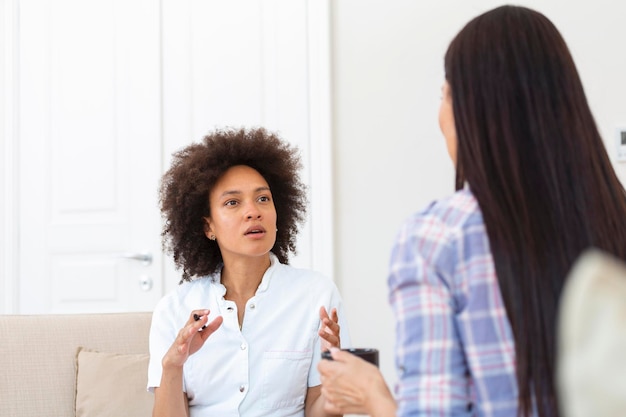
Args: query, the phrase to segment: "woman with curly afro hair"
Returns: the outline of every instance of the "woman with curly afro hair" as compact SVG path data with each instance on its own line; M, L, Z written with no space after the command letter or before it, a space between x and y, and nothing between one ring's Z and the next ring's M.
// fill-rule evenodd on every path
M334 282L318 273L288 266L288 254L294 252L298 226L305 219L306 190L299 178L300 160L297 149L264 128L248 129L218 129L206 136L201 143L190 145L175 154L171 167L163 177L160 190L161 211L164 218L163 239L164 249L172 253L176 266L183 270L180 285L160 301L154 310L150 335L150 357L148 388L155 393L153 416L326 416L317 365L322 350L350 343L342 309L342 301Z

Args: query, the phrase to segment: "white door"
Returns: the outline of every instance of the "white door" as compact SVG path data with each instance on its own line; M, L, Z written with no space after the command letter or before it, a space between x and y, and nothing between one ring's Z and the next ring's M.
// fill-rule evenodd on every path
M304 166L301 176L309 191L309 215L298 236L296 256L290 258L291 265L318 270L331 278L333 271L333 251L330 124L330 73L329 0L235 0L217 1L195 0L163 0L163 116L164 160L168 166L171 152L197 140L216 127L233 126L263 126L276 132L299 148ZM166 268L165 274L167 286L177 282L177 274Z
M3 285L18 299L10 313L62 313L151 310L164 292L175 287L181 275L161 253L160 224L157 195L159 178L170 162L171 153L197 140L217 126L266 126L301 148L304 167L302 178L309 190L309 217L298 239L298 255L292 259L295 266L312 268L332 277L332 204L330 143L329 8L328 0L20 0L17 25L16 105L17 121L13 142L17 149L16 212L17 236L1 237L0 242L18 242L16 251L6 250L8 260L16 252L18 278Z
M19 2L19 208L19 313L29 313L150 310L162 295L162 259L160 247L160 220L157 207L157 190L161 167L159 2L130 0L29 0Z

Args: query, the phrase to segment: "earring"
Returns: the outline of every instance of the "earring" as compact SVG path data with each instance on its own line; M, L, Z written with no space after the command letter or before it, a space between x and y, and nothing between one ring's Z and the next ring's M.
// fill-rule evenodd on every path
M212 234L213 235L210 235L209 239L213 241L217 240L216 239L216 236Z

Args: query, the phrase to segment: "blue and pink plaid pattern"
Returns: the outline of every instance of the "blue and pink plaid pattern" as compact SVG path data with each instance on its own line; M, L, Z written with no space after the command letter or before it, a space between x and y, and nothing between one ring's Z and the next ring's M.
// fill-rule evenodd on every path
M515 353L513 336L501 296L482 216L476 200L468 188L457 192L450 197L436 202L408 219L399 232L391 257L389 278L390 302L397 320L396 363L399 379L395 392L399 407L398 417L433 416L441 417L458 416L515 417L517 413L517 385L515 377Z

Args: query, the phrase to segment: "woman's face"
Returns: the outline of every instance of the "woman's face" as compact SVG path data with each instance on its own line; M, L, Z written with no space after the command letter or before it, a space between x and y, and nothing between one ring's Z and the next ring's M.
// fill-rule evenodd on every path
M225 263L238 258L267 256L276 241L276 223L277 217L271 191L267 182L260 173L251 167L240 165L229 168L216 183L209 195L209 201L211 216L206 218L205 233L208 238L215 237Z
M448 154L456 167L457 147L457 139L455 125L450 87L447 81L442 85L442 95L439 113L439 123L441 131L445 137Z

